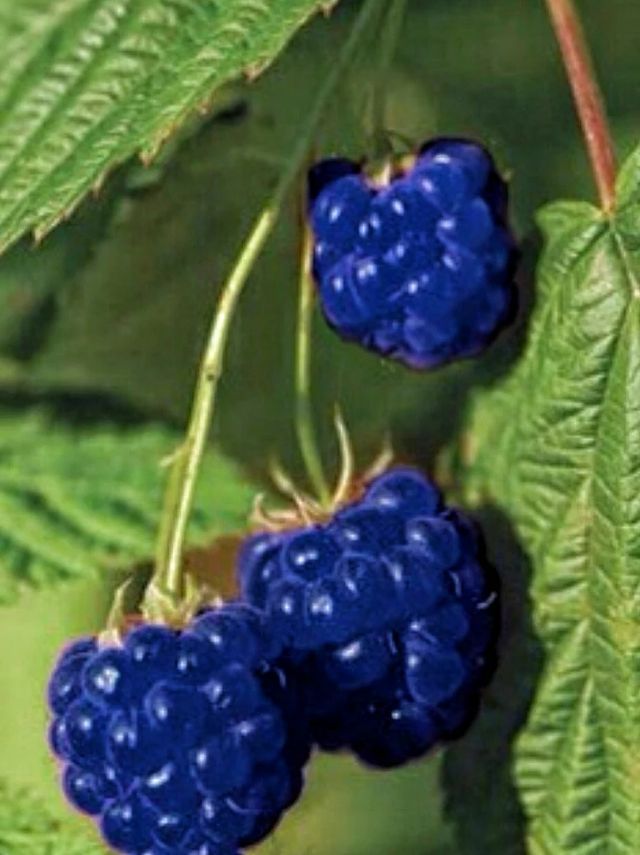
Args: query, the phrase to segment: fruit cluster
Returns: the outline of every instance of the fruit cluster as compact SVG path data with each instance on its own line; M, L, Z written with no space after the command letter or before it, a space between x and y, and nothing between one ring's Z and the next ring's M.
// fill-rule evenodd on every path
M309 175L310 221L314 239L313 269L325 318L340 335L378 353L418 369L430 368L452 359L474 355L483 349L512 315L515 293L513 284L515 246L507 225L507 189L486 149L472 141L442 138L426 143L409 167L399 169L389 178L370 179L356 163L342 159L320 161Z
M115 850L132 855L233 855L263 838L302 791L303 767L314 744L326 750L349 749L370 765L384 768L402 764L461 732L474 713L480 689L492 670L497 626L497 597L494 579L484 564L476 531L465 517L444 505L436 488L415 470L397 466L370 482L361 496L321 523L250 536L243 545L237 566L242 599L203 611L181 630L141 623L118 644L82 638L63 651L50 680L48 698L53 717L49 742L62 764L63 789L73 806L96 818L105 841Z
M239 600L206 609L181 628L141 622L122 637L116 634L78 640L63 651L49 680L50 746L61 764L62 787L71 805L94 818L108 847L127 855L234 855L263 839L302 792L304 766L314 746L329 751L348 749L367 764L381 769L401 765L460 733L472 719L482 687L493 670L498 622L497 582L483 559L479 535L467 517L445 505L435 486L415 470L397 466L378 476L351 502L339 504L332 514L294 525L288 513L272 517L278 524L245 540L238 558ZM515 246L507 225L507 190L486 150L472 141L435 139L394 170L370 178L359 164L342 159L322 160L309 173L309 217L313 240L313 269L325 318L343 337L419 370L480 352L508 320L513 310Z

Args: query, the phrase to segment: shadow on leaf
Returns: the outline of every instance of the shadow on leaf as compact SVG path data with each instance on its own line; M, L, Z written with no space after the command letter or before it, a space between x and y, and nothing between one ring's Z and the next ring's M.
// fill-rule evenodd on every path
M528 590L531 564L518 543L508 518L494 507L484 506L474 514L484 531L489 560L497 569L501 581L502 601L502 626L499 647L499 664L496 674L485 692L479 716L466 736L447 750L442 771L447 815L453 821L461 855L491 852L501 855L519 855L526 851L523 811L513 778L513 758L514 742L526 719L543 661L542 648L532 628Z

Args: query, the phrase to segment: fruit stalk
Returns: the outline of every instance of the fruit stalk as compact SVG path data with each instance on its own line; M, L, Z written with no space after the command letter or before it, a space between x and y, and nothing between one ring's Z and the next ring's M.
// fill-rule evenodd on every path
M602 96L597 81L582 27L573 0L545 0L566 70L584 136L601 205L605 213L611 213L615 203L615 178L616 170L614 149Z
M371 112L373 153L374 158L383 157L389 154L389 147L387 131L388 119L387 111L388 105L388 80L389 72L401 33L407 5L407 0L392 0L391 4L382 24L383 29L381 37L372 95L372 108Z
M312 239L309 229L305 226L303 231L300 272L296 342L295 394L296 418L296 429L300 452L311 484L323 506L327 506L331 498L330 490L325 477L314 428L310 390L311 382L311 344L314 298L314 293L311 269L311 259Z
M223 371L225 347L237 303L252 269L274 227L287 196L306 158L330 98L340 81L371 21L381 6L382 0L366 0L355 20L349 35L319 91L306 122L297 136L297 143L268 203L256 220L227 279L222 286L219 299L199 369L190 417L184 442L176 452L171 462L158 538L155 573L147 591L147 597L168 601L171 606L179 606L184 596L183 557L187 527L199 470L214 410L219 381Z

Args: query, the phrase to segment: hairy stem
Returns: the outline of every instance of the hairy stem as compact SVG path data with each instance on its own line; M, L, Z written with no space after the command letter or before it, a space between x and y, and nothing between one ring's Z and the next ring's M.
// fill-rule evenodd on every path
M295 399L296 411L296 428L300 452L310 481L321 503L326 506L330 501L330 490L325 477L314 427L310 390L311 344L314 298L313 284L311 270L311 236L308 228L304 228L299 288L296 346Z
M569 80L584 136L601 205L605 212L610 213L615 203L615 178L616 170L614 148L603 102L580 21L572 0L546 0L550 16Z
M186 533L198 475L214 410L219 381L223 371L226 342L237 303L248 277L276 222L288 194L305 160L330 98L380 5L382 0L366 0L355 21L344 45L336 58L311 107L306 120L297 137L297 143L267 205L257 218L226 281L223 285L200 365L185 439L171 461L158 539L155 573L148 590L148 596L164 597L173 606L179 605L184 596L183 558Z

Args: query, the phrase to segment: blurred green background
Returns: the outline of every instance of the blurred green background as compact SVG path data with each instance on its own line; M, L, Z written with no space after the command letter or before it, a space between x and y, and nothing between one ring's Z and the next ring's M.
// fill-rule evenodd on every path
M148 169L133 161L112 174L98 197L87 200L75 216L36 248L26 239L0 260L0 401L20 408L46 401L62 420L134 422L156 420L183 425L202 341L216 295L216 289L296 139L298 125L344 37L358 2L345 0L330 17L314 19L258 83L231 86L217 97L212 115L192 121ZM576 120L542 0L411 0L398 55L389 79L391 129L419 142L434 134L464 134L484 140L510 178L515 228L523 241L522 316L516 330L502 338L481 360L447 368L429 377L412 374L340 342L318 321L314 342L314 384L318 423L328 468L335 472L335 449L330 426L333 401L340 401L364 465L391 429L400 454L432 470L438 454L458 430L470 391L494 380L517 354L532 297L531 275L537 244L533 215L537 206L557 197L593 198L594 194ZM538 654L526 630L525 565L511 543L505 521L488 519L492 554L506 589L502 665L480 718L468 736L452 749L395 773L370 773L345 758L323 758L312 765L307 796L260 851L290 855L441 855L460 852L520 853L519 808L509 780L509 742L526 712L529 684L523 675ZM293 441L292 366L298 232L298 200L294 200L251 279L233 331L214 439L259 485L265 481L268 458L275 452L293 472L300 472ZM43 686L53 653L64 637L100 626L113 579L28 594L2 613L0 628L0 678L4 696L13 700L0 706L0 776L40 794L53 814L65 814L43 742ZM635 0L582 0L579 5L596 61L621 158L639 140L640 84L637 60L640 6ZM378 44L373 36L336 98L317 144L317 153L361 154L364 137L363 118Z

